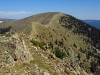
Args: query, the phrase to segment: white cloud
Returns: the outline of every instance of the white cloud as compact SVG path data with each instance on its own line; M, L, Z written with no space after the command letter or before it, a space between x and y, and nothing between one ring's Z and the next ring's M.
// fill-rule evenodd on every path
M0 14L5 15L19 15L30 14L32 12L21 11L15 12L11 11L5 12L7 11L0 11Z
M16 11L18 12L10 11L0 11L0 18L21 18L28 15L32 14L32 12L22 11Z

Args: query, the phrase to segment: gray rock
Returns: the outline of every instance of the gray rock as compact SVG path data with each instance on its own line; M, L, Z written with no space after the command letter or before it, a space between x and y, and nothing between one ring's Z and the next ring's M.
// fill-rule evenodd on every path
M44 75L51 75L49 73L45 72L44 71Z

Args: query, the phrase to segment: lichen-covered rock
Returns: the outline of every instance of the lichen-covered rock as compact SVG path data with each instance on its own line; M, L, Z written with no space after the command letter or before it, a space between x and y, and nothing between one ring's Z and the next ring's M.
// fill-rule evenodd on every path
M21 40L21 43L20 41L16 41L15 45L16 47L16 49L14 51L14 59L17 63L17 61L26 63L27 62L31 62L29 61L34 59L33 58L30 52L26 46L24 40Z
M10 36L9 37L5 35L4 36L0 36L0 73L5 73L5 74L2 75L10 75L8 74L12 75L10 74L15 75L17 74L18 75L22 75L22 74L18 74L18 72L18 70L17 73L11 72L15 70L16 72L16 69L12 68L17 64L18 65L20 65L24 63L29 63L32 59L33 61L33 58L28 48L25 43L25 41L21 38L18 37L20 36L16 33L17 34L10 34ZM25 74L23 74L23 75L27 75ZM5 72L9 72L7 73Z

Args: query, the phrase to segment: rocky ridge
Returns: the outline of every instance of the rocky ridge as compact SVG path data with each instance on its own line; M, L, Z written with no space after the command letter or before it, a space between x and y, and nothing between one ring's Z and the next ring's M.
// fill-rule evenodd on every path
M90 26L91 25L86 24L79 20L75 18L70 15L68 15L60 13L53 13L49 12L51 13L44 13L36 15L23 19L17 21L9 22L1 23L0 25L1 29L0 33L2 33L0 36L0 54L1 52L0 59L0 65L1 63L0 71L1 75L3 74L4 75L10 74L14 75L18 74L19 75L99 75L100 66L100 59L99 61L100 53L100 41L99 43L100 37L99 30L95 28ZM91 29L91 33L90 31Z
M14 32L8 32L4 35L0 35L0 40L1 38L0 43L0 75L6 75L10 74L14 75L18 74L16 75L43 75L41 74L46 75L66 75L66 73L71 74L75 74L75 75L79 74L81 75L80 71L78 70L81 70L84 74L88 75L85 71L80 69L78 65L78 69L73 62L74 62L74 60L66 59L60 59L56 57L53 53L52 54L48 48L46 51L45 51L36 46L34 46L29 42L29 38L27 37L26 36L26 35L22 33L23 34L18 34ZM70 51L71 50L73 49L70 48L69 53L72 58L72 59L74 58L74 54L73 51ZM73 53L73 57L72 55Z

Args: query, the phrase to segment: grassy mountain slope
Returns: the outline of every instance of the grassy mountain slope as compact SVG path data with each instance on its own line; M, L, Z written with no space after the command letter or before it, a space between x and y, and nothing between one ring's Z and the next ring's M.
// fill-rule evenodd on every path
M12 26L12 29L18 31L20 31L27 27L27 25L28 25L32 22L37 22L47 24L54 15L58 13L59 12L56 12L52 13L44 13L46 14L43 13L31 16L23 19L19 20L16 21L11 23L12 22L8 22L7 24L3 23L4 24L0 24L0 28L4 28L5 25L7 26L5 27L10 26Z
M18 64L14 65L14 67L12 69L14 68L15 71L19 69L20 73L24 73L23 70L25 69L25 72L31 74L35 75L34 74L38 75L42 74L45 75L45 72L50 74L51 75L61 75L59 74L66 75L78 75L76 74L83 75L99 75L100 65L100 58L99 60L100 54L100 31L97 29L75 18L70 15L65 14L56 12L52 12L48 13L43 13L28 17L29 18L26 18L12 22L7 22L0 24L0 28L6 28L8 23L8 26L11 26L11 29L9 30L13 31L13 30L21 37L13 39L15 37L10 37L12 36L12 32L9 37L10 41L8 40L7 42L15 41L19 40L22 50L19 45L17 45L17 42L11 42L18 46L18 50L24 51L23 50L30 52L32 54L29 54L32 60L33 61L26 62L22 61L20 61L25 63L24 66L22 63L22 67L18 66ZM27 60L23 56L26 56L26 54L24 55L22 55L22 59ZM24 44L20 42L24 40L25 41L25 44ZM7 41L7 35L8 35L7 33L5 37ZM30 42L33 38L33 42L32 43ZM9 46L4 46L8 49ZM46 51L43 50L43 47L46 49ZM1 41L1 47L3 47ZM20 60L19 58L17 62L19 62ZM36 70L32 70L33 67ZM4 48L1 48L1 52L2 50ZM3 39L3 36L0 37ZM25 68L26 66L27 68L26 70ZM20 54L19 57L21 57L21 56ZM27 50L28 48L30 50ZM22 38L23 40L21 40ZM5 45L4 43L3 45ZM42 47L40 46L44 46ZM3 27L4 26L6 27ZM26 48L27 46L27 49Z

